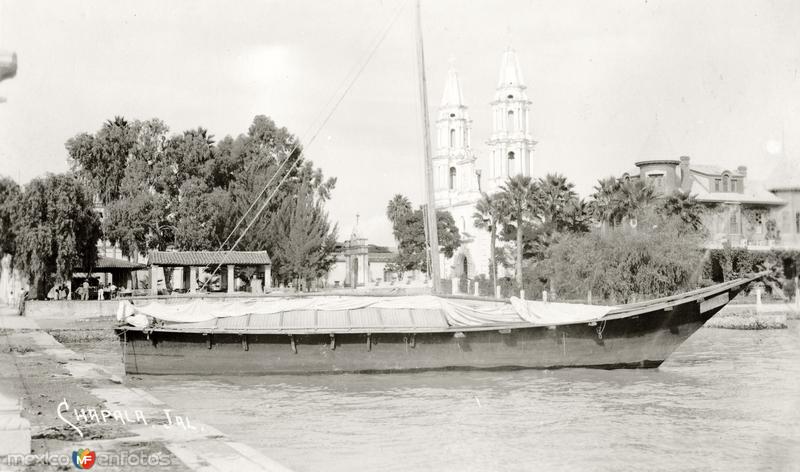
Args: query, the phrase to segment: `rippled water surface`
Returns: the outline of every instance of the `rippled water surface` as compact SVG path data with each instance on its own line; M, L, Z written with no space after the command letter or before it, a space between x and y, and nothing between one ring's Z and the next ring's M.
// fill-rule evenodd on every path
M794 321L784 330L745 331L701 328L659 369L606 371L582 369L499 372L435 372L412 374L236 377L153 377L136 381L160 399L297 471L382 470L462 470L800 470L800 322Z

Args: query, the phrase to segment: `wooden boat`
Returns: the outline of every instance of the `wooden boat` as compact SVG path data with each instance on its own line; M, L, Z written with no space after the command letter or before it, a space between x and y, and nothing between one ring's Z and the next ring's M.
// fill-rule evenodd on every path
M266 314L253 313L191 323L165 323L153 317L145 327L121 326L116 329L122 344L126 372L132 374L275 374L414 371L436 369L550 369L572 367L612 369L658 367L671 353L758 276L752 276L673 296L611 308L605 315L578 322L509 322L456 325L440 310L367 308L332 311L297 310ZM509 307L508 301L447 297L460 306L501 309Z

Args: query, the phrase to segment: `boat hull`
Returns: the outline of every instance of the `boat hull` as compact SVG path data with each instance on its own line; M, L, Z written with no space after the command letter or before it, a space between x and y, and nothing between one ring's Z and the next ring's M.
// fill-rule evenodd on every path
M118 330L123 349L126 372L132 374L249 375L357 372L381 372L449 369L547 369L574 367L613 369L618 368L656 368L676 349L723 306L718 306L702 311L700 301L693 299L670 307L597 322L550 326L499 327L431 332L329 333L212 333L125 329Z

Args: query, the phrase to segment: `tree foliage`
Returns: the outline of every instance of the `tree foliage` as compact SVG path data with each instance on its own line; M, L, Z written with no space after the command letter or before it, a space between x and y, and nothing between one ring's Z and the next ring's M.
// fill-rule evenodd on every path
M428 257L428 246L424 226L424 213L422 207L410 212L410 201L402 195L397 195L387 204L387 218L394 218L392 222L393 231L398 242L398 256L395 264L402 270L418 270L427 271ZM450 259L460 246L460 233L451 214L445 211L437 211L437 227L440 252ZM402 211L396 211L399 207Z
M313 190L309 184L304 184L294 197L284 199L278 212L271 222L271 230L279 235L276 245L277 249L272 257L273 267L281 279L295 281L295 287L300 287L302 281L307 288L311 281L326 274L335 261L333 253L336 244L337 228L331 228L328 218L318 195L314 195Z
M16 242L16 230L14 226L16 218L16 211L20 194L20 188L12 179L5 177L0 177L0 259L5 254L14 254Z
M93 189L105 205L104 236L119 244L124 254L131 256L173 247L179 250L208 250L227 249L241 237L236 250L267 250L273 257L287 244L285 232L274 231L273 221L300 192L308 192L319 210L330 197L337 180L327 177L302 155L302 147L286 128L279 127L268 117L256 116L246 133L233 137L227 136L217 142L207 129L197 128L171 135L165 123L157 119L129 122L119 117L107 122L94 135L83 133L69 140L67 146L74 171ZM282 271L274 271L276 283L293 281L296 277L284 280ZM255 218L256 211L269 198L269 202L259 218ZM330 224L314 217L313 222L330 230ZM311 271L319 272L323 262ZM324 245L327 256L332 248Z
M590 223L587 204L578 198L573 184L560 174L549 174L544 177L535 180L525 176L516 176L509 179L502 187L498 196L504 210L502 239L515 242L515 252L516 282L518 287L523 286L524 264L525 259L542 260L547 249L554 241L557 234L565 232L580 232L587 231Z
M125 169L136 140L136 127L131 125L124 117L117 116L112 120L108 120L94 136L84 132L67 141L66 146L73 168L87 183L102 203L107 203L118 197L121 183L124 175Z
M507 236L513 235L516 245L516 282L521 286L523 282L523 233L526 220L530 218L532 211L538 203L535 198L538 191L536 183L528 176L517 175L509 179L501 188L500 197L507 217L504 221L504 230Z
M547 258L535 265L534 269L539 279L548 280L561 298L574 299L584 299L590 289L594 298L616 303L627 303L638 297L656 297L670 295L694 287L701 277L704 252L701 246L702 236L698 233L678 232L685 224L676 217L662 217L652 214L642 217L636 230L623 226L611 228L606 231L560 234L557 242L548 248Z
M662 206L659 210L667 215L673 215L679 218L688 227L695 231L699 231L703 226L702 217L706 209L701 203L696 200L693 195L677 190L665 198Z
M473 215L474 226L479 229L484 229L490 233L490 260L489 260L491 287L495 287L497 283L497 237L499 228L505 223L506 213L502 204L503 202L499 195L495 195L483 194L476 204L475 211Z
M72 174L61 174L35 179L28 184L19 198L16 213L16 266L26 274L41 297L46 284L52 283L51 273L57 282L70 282L74 268L91 269L95 265L97 257L96 244L101 235L99 217L93 209L92 200L85 188Z

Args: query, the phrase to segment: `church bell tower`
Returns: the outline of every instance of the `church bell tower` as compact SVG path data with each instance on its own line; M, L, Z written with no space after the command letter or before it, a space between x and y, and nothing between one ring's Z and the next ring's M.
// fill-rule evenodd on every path
M433 158L436 206L442 208L473 197L477 192L477 179L475 171L475 157L470 144L471 120L464 100L458 75L452 63L448 73L443 96L438 111L436 123L436 146Z
M488 142L491 164L491 173L487 190L495 189L510 177L518 175L531 176L532 154L536 143L529 132L529 110L531 103L527 96L526 89L516 53L513 49L509 48L503 55L499 78L495 93L494 99L491 103L492 111L492 133Z

